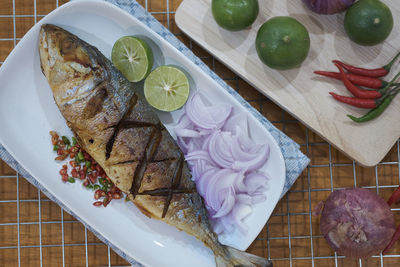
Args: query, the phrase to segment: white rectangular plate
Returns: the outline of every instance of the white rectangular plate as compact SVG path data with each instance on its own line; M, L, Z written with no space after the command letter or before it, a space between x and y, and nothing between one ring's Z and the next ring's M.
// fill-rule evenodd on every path
M122 201L113 201L107 209L93 207L93 192L83 189L80 183L66 184L62 182L58 173L60 165L55 162L48 131L55 130L62 134L72 135L54 102L50 87L40 68L38 49L38 35L41 24L50 23L63 27L99 49L104 54L109 58L113 43L119 38L126 35L141 35L149 41L155 55L155 65L172 64L182 67L190 76L191 90L199 90L211 104L232 104L236 111L247 111L237 100L180 52L145 25L124 11L106 2L79 1L66 4L45 17L27 33L7 59L0 70L0 120L2 126L0 130L0 141L13 157L41 184L64 205L99 233L112 244L131 257L148 266L214 266L214 257L210 250L193 237L179 231L163 222L152 220L144 216L133 204ZM269 183L266 201L255 206L254 211L245 221L249 226L249 233L243 236L237 232L219 237L222 242L243 250L251 244L265 224L280 197L285 179L285 164L279 148L267 129L254 117L249 114L249 127L252 138L259 143L269 143L271 150L270 159L264 168L272 178ZM159 113L161 119L170 132L183 111L168 113Z

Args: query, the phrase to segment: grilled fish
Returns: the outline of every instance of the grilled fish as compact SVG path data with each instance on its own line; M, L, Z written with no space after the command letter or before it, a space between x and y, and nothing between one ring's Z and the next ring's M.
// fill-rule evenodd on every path
M70 128L76 136L81 147L97 161L109 177L146 216L163 221L199 239L214 252L217 266L273 266L268 260L219 244L216 234L212 231L202 198L197 192L189 170L182 153L155 113L135 86L126 79L99 50L67 31L54 25L46 24L41 27L39 39L39 52L42 71L51 87L55 101Z

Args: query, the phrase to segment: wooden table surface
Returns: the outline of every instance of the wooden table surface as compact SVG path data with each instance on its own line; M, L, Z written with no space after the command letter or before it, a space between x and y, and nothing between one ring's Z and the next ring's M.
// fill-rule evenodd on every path
M346 157L266 98L199 47L179 30L174 21L174 12L182 0L142 0L138 2L146 7L157 19L167 27L211 68L276 126L301 145L301 150L311 158L311 162L287 195L279 202L267 224L248 250L252 253L271 258L276 266L400 266L400 243L398 243L388 256L377 256L364 260L352 260L335 255L321 235L319 228L318 218L311 216L310 210L320 201L325 199L333 189L354 186L370 188L386 199L399 184L400 174L400 139L380 164L373 168L363 168ZM0 266L119 266L128 264L93 235L71 216L64 212L3 162L0 161ZM0 63L2 63L18 41L36 22L67 0L0 0ZM398 223L400 223L400 213L397 205L393 211Z

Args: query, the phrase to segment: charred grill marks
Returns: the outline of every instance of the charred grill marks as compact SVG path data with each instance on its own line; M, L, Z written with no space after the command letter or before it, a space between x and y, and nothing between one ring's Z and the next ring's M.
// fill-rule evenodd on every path
M135 160L126 160L128 161L123 161L115 163L112 165L117 165L128 164L138 162Z
M170 194L171 190L171 188L159 188L161 189L148 190L138 193L138 195L142 195L159 196L167 196ZM196 191L193 189L175 189L174 188L173 193L178 194L190 193L194 193Z
M133 181L130 190L129 190L133 197L133 199L138 195L161 196L165 196L166 198L162 214L162 218L165 217L171 202L174 194L194 193L194 189L179 189L182 177L184 161L183 155L181 153L179 158L170 158L153 161L153 158L157 151L162 139L164 127L160 123L156 125L152 123L128 120L126 119L131 113L137 102L138 98L136 94L132 97L129 107L118 124L107 128L114 128L114 132L106 144L106 161L110 158L114 143L120 131L126 129L148 127L152 127L153 129L151 133L147 144L146 145L143 157L139 162L135 170L133 177ZM170 188L162 188L151 190L147 190L139 193L139 191L148 163L153 162L160 162L167 161L172 160L176 161L176 166L173 174ZM113 165L132 163L137 162L137 161L132 160L114 163Z
M167 158L163 159L155 160L154 159L149 162L153 163L157 163L169 161L174 161L178 159L176 158Z
M121 121L120 125L119 126L120 129L139 128L146 127L152 127L156 126L152 123L136 121L124 120L126 121Z
M162 218L164 218L165 217L171 202L172 198L174 194L190 194L195 193L195 189L180 189L179 187L181 182L183 170L184 160L183 155L181 155L177 162L172 179L170 188L160 188L152 190L148 190L138 193L137 191L134 197L137 195L161 196L163 196L167 197L166 198L162 214ZM136 186L140 187L140 183ZM133 195L132 191L131 192Z
M157 163L171 161L175 161L178 159L176 158L164 158L166 159L154 160L149 160L148 163ZM124 164L135 163L139 161L135 160L126 160L128 161L123 161L112 164L115 165L119 165Z
M175 191L179 186L181 181L183 166L184 160L182 154L179 159L177 168L175 169L174 174L172 178L171 186L166 200L164 204L164 210L163 208L162 218L164 218L168 210L170 203L172 199L173 193L177 193Z
M113 133L113 134L109 140L106 145L106 159L107 161L110 157L115 140L117 135L119 131L118 127L116 127L116 128Z
M162 135L161 129L162 129L161 125L159 124L154 127L154 128L151 134L148 142L145 149L144 157L140 162L136 168L134 173L133 182L130 191L132 195L134 199L138 193L140 187L142 182L147 165L152 159L161 141Z
M121 120L117 125L113 125L106 128L106 129L115 128L123 129L136 128L149 127L153 127L156 125L152 123L138 121L126 120Z
M126 111L122 118L118 123L117 125L109 127L114 129L114 130L113 134L108 141L106 145L106 159L107 161L110 157L113 147L116 138L120 130L128 128L133 128L133 122L129 122L130 127L124 126L127 121L126 118L131 113L137 102L138 98L136 94L134 94L131 99L129 108ZM136 127L146 127L141 125L139 126Z

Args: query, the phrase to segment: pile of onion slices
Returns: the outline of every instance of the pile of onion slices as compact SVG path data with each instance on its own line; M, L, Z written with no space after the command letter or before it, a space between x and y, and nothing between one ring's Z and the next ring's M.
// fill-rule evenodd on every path
M268 144L256 144L249 136L247 117L245 113L235 113L232 106L209 106L204 103L199 94L195 93L188 100L185 106L185 111L175 128L178 144L185 155L186 160L192 173L192 178L197 186L197 190L204 199L215 233L229 233L238 228L244 235L248 230L242 220L252 212L252 205L266 200L265 194L269 178L267 174L258 170L268 161L270 150Z

